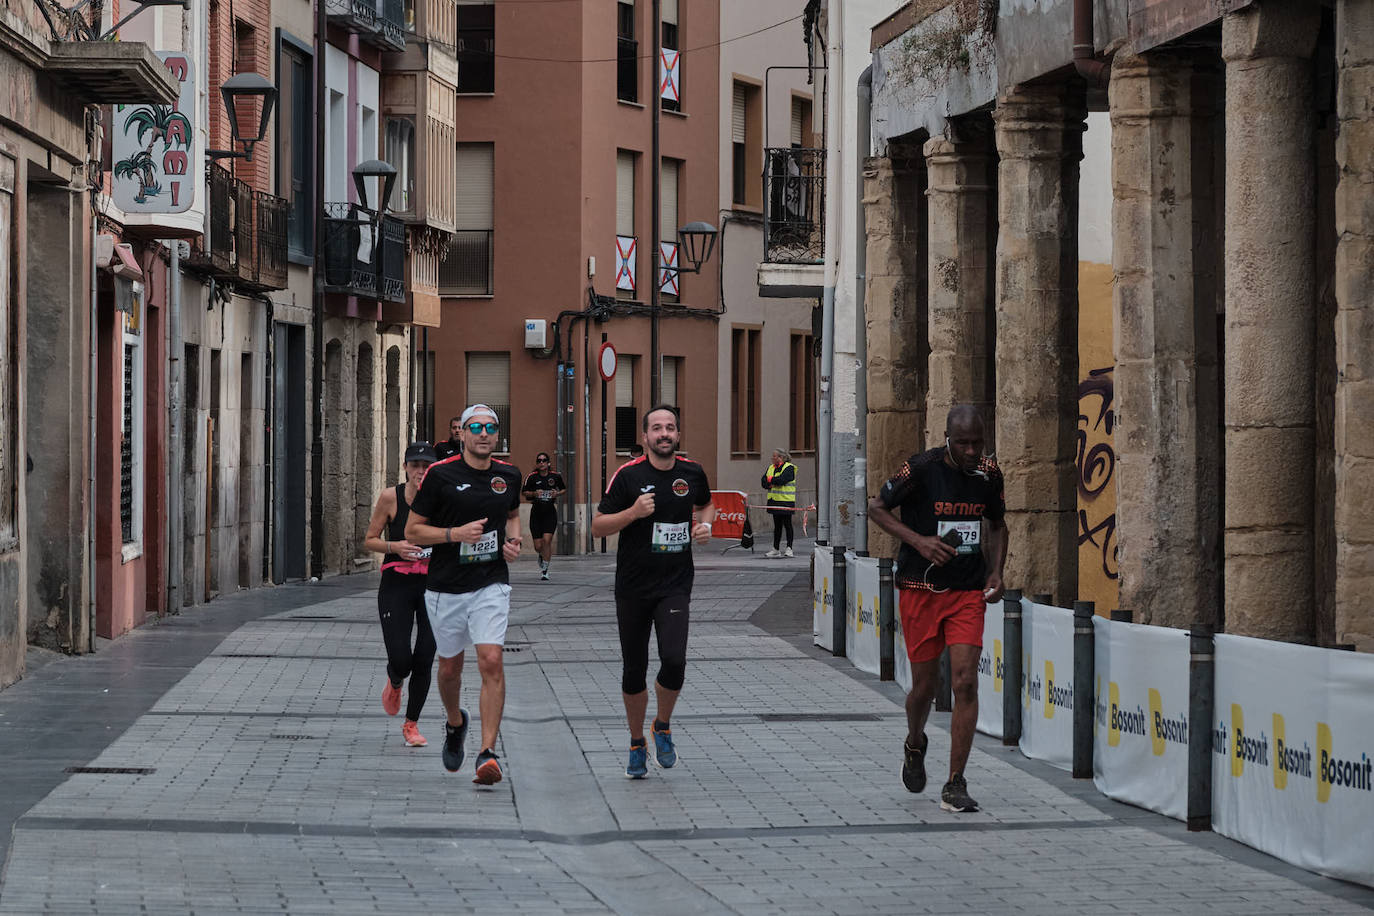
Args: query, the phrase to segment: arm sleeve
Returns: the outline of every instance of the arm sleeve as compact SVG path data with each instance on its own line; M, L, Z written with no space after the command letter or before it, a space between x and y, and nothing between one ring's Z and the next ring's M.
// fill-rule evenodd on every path
M796 477L796 468L793 466L787 466L775 480L775 482L781 485L786 485L794 482Z
M890 510L894 509L909 498L919 488L909 460L904 462L895 475L884 484L878 495L884 506Z
M556 485L556 489L567 490L567 485L561 473L555 474Z
M521 492L515 488L509 488L508 508L511 512L515 512L519 510L521 503ZM522 480L518 470L513 474L516 480Z
M761 486L766 490L771 488L771 484L766 471L761 477Z
M627 508L634 501L627 498L629 485L624 474L617 472L614 477L607 492L603 497L598 507L598 513L603 514L610 514L622 511Z
M712 494L708 478L703 469L699 471L698 491L696 497L695 506L700 507L704 506L712 500Z

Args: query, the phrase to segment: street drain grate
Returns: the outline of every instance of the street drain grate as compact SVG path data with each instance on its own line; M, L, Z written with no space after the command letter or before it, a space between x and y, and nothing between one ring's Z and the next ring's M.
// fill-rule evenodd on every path
M286 619L297 620L334 620L339 619L336 615L289 615Z
M520 652L530 647L531 644L527 642L521 643L508 643L503 646L503 652Z
M263 659L275 658L279 657L270 653L240 653L231 652L227 653L221 653L213 657L228 658L254 658Z
M65 768L65 774L92 774L103 775L107 774L118 775L150 775L155 772L155 768L147 767L108 767L86 766L75 766Z
M765 722L854 722L882 721L883 717L874 713L759 713L757 718Z
M279 740L290 740L294 741L305 740L323 740L322 736L307 735L299 734L272 734L269 738Z

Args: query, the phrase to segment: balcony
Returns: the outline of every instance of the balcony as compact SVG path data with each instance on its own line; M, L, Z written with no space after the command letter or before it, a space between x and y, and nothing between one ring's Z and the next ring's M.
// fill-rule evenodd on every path
M326 292L385 302L402 302L405 298L405 226L395 217L383 216L379 223L373 223L373 212L351 203L327 203L325 207L324 232L324 286Z
M823 289L824 239L825 151L821 149L791 148L771 148L764 151L764 258L757 271L760 296L772 298L809 298L819 296Z
M489 296L493 294L493 230L459 230L453 234L446 255L439 266L438 287L441 296Z
M405 0L326 0L326 12L331 22L358 34L362 41L385 51L404 51L406 47L406 21Z
M192 247L188 267L249 291L261 291L285 288L287 284L286 251L287 201L265 192L256 191L221 167L212 164L207 169L207 184L209 199L209 231L204 239Z

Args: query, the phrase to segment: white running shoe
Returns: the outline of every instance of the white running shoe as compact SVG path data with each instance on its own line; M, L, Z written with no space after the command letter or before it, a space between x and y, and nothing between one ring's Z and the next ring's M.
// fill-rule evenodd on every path
M769 551L765 553L765 558L778 558L784 555L778 550L774 549Z
M789 546L784 548L782 555L784 557L790 558L794 556L792 547Z

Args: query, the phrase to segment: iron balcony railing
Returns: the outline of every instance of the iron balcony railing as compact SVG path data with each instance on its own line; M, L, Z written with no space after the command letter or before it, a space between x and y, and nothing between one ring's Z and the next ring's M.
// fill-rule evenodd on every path
M405 0L377 0L378 6L374 44L385 50L404 51L406 46L406 19Z
M797 148L772 148L765 150L764 209L765 263L817 264L823 261L825 175L824 171L825 151L821 149Z
M288 274L287 259L288 203L285 199L259 190L254 196L256 212L256 249L257 285L263 289L284 289L287 285Z
M235 238L234 231L235 179L227 169L212 164L207 167L207 182L209 193L209 233L204 245L205 260L213 271L222 275L229 275L235 272Z
M239 279L250 284L257 279L257 254L254 243L255 229L253 188L245 182L236 178L234 182L233 204L234 261L235 273Z
M446 255L440 265L438 284L440 294L452 296L471 295L491 295L493 291L493 230L460 230L453 233Z
M348 294L368 299L401 302L405 299L404 263L405 247L405 227L399 219L387 216L374 223L374 212L352 203L326 203L324 225L324 284L327 292Z

